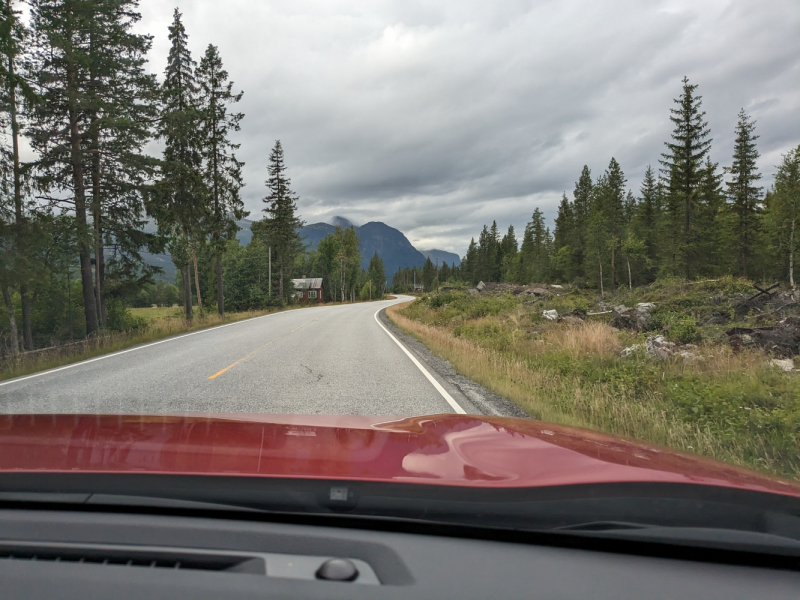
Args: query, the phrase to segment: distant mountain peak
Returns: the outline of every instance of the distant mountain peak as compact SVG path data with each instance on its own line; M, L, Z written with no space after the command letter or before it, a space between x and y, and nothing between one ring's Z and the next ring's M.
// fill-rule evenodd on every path
M334 216L331 221L331 225L338 226L344 228L353 227L354 225L349 219L339 216Z

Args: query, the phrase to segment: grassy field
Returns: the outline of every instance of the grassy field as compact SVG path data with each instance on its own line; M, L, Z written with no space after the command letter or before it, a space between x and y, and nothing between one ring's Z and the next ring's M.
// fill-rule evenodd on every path
M399 326L451 362L457 371L517 403L538 419L592 428L656 443L800 480L799 438L800 430L800 374L786 373L771 365L760 349L734 353L724 341L723 328L698 326L697 316L708 309L709 299L725 292L724 287L743 288L742 282L724 281L684 289L654 286L625 294L628 307L635 301L656 301L660 306L655 319L684 325L667 328L667 333L695 342L692 360L676 357L661 361L638 351L623 359L620 349L643 341L648 334L619 331L609 326L606 315L571 323L550 322L542 318L542 310L556 308L560 314L577 308L584 310L597 300L586 292L566 293L543 300L530 301L511 295L488 297L453 291L429 295L415 303L393 306L386 312Z

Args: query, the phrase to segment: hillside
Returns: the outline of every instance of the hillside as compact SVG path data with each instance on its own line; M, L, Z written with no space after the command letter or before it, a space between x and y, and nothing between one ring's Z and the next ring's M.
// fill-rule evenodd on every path
M421 254L432 261L434 264L438 258L440 267L445 262L451 266L460 266L461 260L458 254L436 249L430 250L420 250Z

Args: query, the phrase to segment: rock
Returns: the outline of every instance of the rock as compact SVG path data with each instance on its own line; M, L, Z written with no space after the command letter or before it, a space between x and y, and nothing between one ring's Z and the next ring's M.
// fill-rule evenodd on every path
M636 309L642 311L647 312L655 307L655 304L650 302L645 302L643 303L639 303L636 305Z
M470 288L466 290L467 293L471 295L475 295L479 293L479 291L475 288Z
M624 348L620 353L620 357L627 357L637 352L646 346L643 344L637 344L632 346Z
M545 310L542 312L542 316L547 319L553 321L557 320L559 318L558 314L556 310Z
M654 358L665 359L673 355L675 351L676 344L666 341L664 337L659 335L660 336L648 337L646 344L646 354Z
M559 321L574 326L578 325L582 325L584 321L580 318L570 315L565 315L560 318Z
M795 371L794 362L790 357L785 359L771 359L769 362L770 364L779 368L786 372L790 372Z
M486 286L483 281L480 281L476 287L476 288L479 292L483 290Z
M560 289L558 290L564 289L562 285L553 284L549 286L551 287L549 288L556 289Z
M624 329L640 331L649 329L652 319L648 308L629 308L623 305L619 305L612 309L612 315L610 323L611 326L620 329Z

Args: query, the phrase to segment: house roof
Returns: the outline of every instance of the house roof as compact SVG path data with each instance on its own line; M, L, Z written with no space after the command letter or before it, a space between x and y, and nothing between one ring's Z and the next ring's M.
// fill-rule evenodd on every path
M291 279L295 289L317 289L322 288L323 283L323 278L308 278L304 279Z

